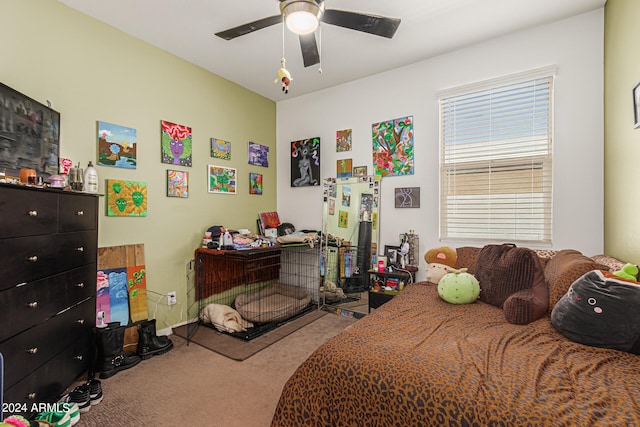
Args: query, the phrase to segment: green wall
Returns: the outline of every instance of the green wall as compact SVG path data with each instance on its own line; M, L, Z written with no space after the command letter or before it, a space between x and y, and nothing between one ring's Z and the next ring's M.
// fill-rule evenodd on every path
M187 290L186 265L200 244L203 233L210 225L223 225L229 228L247 228L256 231L257 212L276 210L276 104L269 100L78 12L54 0L1 0L0 5L4 34L0 70L0 81L41 102L51 101L53 108L61 113L61 155L85 167L90 159L96 164L96 121L104 121L134 128L137 132L137 170L129 170L112 167L97 167L100 180L99 191L105 193L105 178L146 182L148 194L148 216L144 218L105 217L105 197L100 198L99 247L145 243L149 313L158 319L158 330L187 320ZM160 120L191 126L193 133L193 167L172 167L160 161ZM212 164L238 168L237 195L210 194L207 190L207 164ZM169 168L189 171L189 199L166 197L166 172ZM270 166L266 168L247 165L247 145L250 140L270 147ZM232 157L229 162L210 157L210 140L212 136L232 143ZM249 195L249 172L263 173L264 195ZM169 309L162 294L176 290L179 304Z
M604 155L605 167L605 253L633 263L640 263L640 199L639 195L640 177L640 168L637 163L640 158L640 128L634 128L632 90L640 80L640 61L638 57L638 40L640 40L640 27L637 22L640 17L640 2L636 0L608 0L605 7L605 58L604 62L605 90L605 151ZM588 88L586 88L585 101L588 96ZM588 208L587 200L584 208Z

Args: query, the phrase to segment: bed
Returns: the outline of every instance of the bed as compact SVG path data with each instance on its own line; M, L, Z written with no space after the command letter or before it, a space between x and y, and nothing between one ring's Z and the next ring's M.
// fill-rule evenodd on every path
M640 356L620 351L586 346L566 339L551 325L549 314L525 326L508 323L501 309L479 301L468 305L451 305L438 298L437 286L426 281L408 286L396 297L317 349L295 372L285 385L274 413L272 427L313 425L318 426L481 426L496 425L529 426L555 425L562 426L640 426Z

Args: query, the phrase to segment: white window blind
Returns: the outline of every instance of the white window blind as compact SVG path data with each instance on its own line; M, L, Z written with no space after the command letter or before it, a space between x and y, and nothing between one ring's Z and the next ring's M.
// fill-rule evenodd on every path
M550 243L552 234L552 104L554 66L439 93L441 150L440 229L441 239Z

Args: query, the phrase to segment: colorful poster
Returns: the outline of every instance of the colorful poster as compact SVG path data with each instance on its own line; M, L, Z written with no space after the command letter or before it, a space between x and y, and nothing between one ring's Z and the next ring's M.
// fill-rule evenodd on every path
M167 170L167 196L169 197L188 198L188 179L189 173L185 171Z
M351 177L352 175L352 159L339 159L341 160L337 160L336 171L337 177L340 178L344 178Z
M372 124L373 169L375 175L389 176L410 175L414 174L414 153L413 130L413 115L401 118Z
M348 218L349 214L348 211L339 211L338 223L338 227L343 228L348 228Z
M262 174L252 173L248 174L250 175L249 180L250 186L249 190L250 194L262 195L263 188L262 179Z
M161 141L162 163L192 167L192 132L191 128L183 125L176 124L166 121L161 121Z
M98 121L97 126L98 154L97 165L117 167L131 169L136 169L137 164L136 129L105 122Z
M231 143L220 139L211 138L211 157L212 157L224 160L231 160Z
M118 322L122 325L128 325L129 321L128 288L127 290L127 273L126 268L117 268L113 269L105 269L101 272L108 277L110 315L110 322Z
M126 268L128 290L129 312L131 321L134 322L147 319L148 317L146 282L146 273L145 266L132 266Z
M268 154L269 156L269 147L267 146L251 142L249 142L248 149L248 164L260 166L267 167L269 166Z
M352 129L347 129L345 130L340 130L336 132L336 152L343 152L352 150Z
M351 204L351 190L350 186L345 185L342 189L342 205L348 208Z
M140 182L117 180L112 180L106 179L106 200L107 216L138 216L142 217L147 216L147 186L145 182Z
M98 271L97 274L96 301L96 325L100 325L102 320L105 324L111 322L110 305L109 280L107 275L102 271ZM101 312L103 317L100 320Z
M232 194L236 194L237 169L233 168L230 168L212 165L208 165L208 192L211 193Z
M320 186L320 137L301 140L291 142L291 187Z

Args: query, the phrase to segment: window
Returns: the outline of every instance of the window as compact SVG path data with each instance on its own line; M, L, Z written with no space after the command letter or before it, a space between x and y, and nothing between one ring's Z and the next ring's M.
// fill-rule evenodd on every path
M439 94L440 112L440 235L443 240L467 240L551 243L552 209L552 101L555 66L444 91Z

